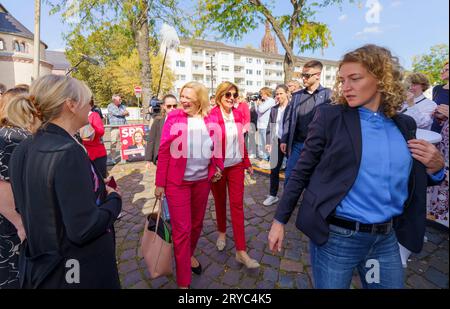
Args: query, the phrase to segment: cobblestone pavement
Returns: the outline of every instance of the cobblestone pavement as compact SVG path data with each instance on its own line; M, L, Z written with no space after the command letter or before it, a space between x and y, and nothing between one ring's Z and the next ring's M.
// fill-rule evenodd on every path
M204 222L203 232L198 244L196 255L205 270L200 277L193 274L191 288L218 288L229 289L236 288L261 289L284 288L312 288L312 276L307 237L296 229L292 217L286 228L286 238L282 252L274 256L267 248L267 236L273 217L276 205L266 207L261 204L268 193L269 180L266 175L255 174L256 184L246 185L244 199L246 236L249 254L260 262L261 268L254 270L248 270L234 260L234 247L230 222L228 222L226 251L218 252L215 246L217 235L215 224L214 205L211 194ZM123 210L125 214L116 224L118 268L123 288L141 289L145 288L160 288L169 289L177 287L174 276L163 277L153 280L149 278L139 247L145 220L145 214L149 213L154 202L153 198L155 167L146 170L143 162L115 165L110 172L116 179L123 194ZM406 287L411 288L448 288L449 256L449 232L443 232L429 227L426 234L427 240L421 253L411 256L406 273ZM360 288L359 278L355 275L351 288Z

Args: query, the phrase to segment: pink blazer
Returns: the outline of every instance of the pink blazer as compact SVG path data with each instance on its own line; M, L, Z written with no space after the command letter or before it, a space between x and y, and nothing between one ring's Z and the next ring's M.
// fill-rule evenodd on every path
M177 109L169 113L163 127L158 155L155 185L159 187L166 187L167 181L169 180L177 185L181 185L183 181L187 162L187 142L188 116L183 110ZM216 167L222 170L224 169L223 160L218 153L217 144L220 140L216 116L209 115L204 118L204 120L213 142L213 154L208 169L208 181L212 178L216 172Z
M247 168L251 166L250 159L249 161L247 149L245 144L244 135L245 122L243 114L237 109L233 108L232 110L236 126L237 126L238 132L239 146L243 160L244 168ZM222 113L218 105L211 110L210 115L215 117L218 121L220 128L220 142L219 147L221 151L221 158L225 159L226 143L226 135L225 124L223 118Z

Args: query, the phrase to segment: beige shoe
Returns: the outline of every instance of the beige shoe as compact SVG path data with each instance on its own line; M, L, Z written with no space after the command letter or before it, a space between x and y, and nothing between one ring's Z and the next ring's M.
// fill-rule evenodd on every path
M216 242L216 244L218 251L223 251L226 245L226 241L222 239L218 238Z
M256 260L249 257L248 259L244 260L238 255L236 253L236 261L242 264L243 264L249 269L259 268L260 266L260 265Z

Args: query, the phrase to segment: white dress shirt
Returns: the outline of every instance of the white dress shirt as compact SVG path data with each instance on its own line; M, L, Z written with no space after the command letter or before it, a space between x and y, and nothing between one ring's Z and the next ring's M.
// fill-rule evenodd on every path
M430 130L433 122L433 118L432 115L437 106L435 102L427 98L423 94L413 99L415 104L410 108L407 103L404 103L404 108L403 110L404 114L411 116L416 121L417 127L421 129Z

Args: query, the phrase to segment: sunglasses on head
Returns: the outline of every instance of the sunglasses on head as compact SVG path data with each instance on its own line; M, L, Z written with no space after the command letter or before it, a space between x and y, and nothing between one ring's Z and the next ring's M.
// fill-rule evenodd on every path
M311 77L315 75L320 73L321 72L318 72L314 73L310 73L312 74L306 73L302 73L301 76L303 78L309 79Z
M232 95L234 99L237 99L239 95L240 94L236 93L232 94L231 92L227 92L226 94L225 92L225 97L228 99L232 97Z

